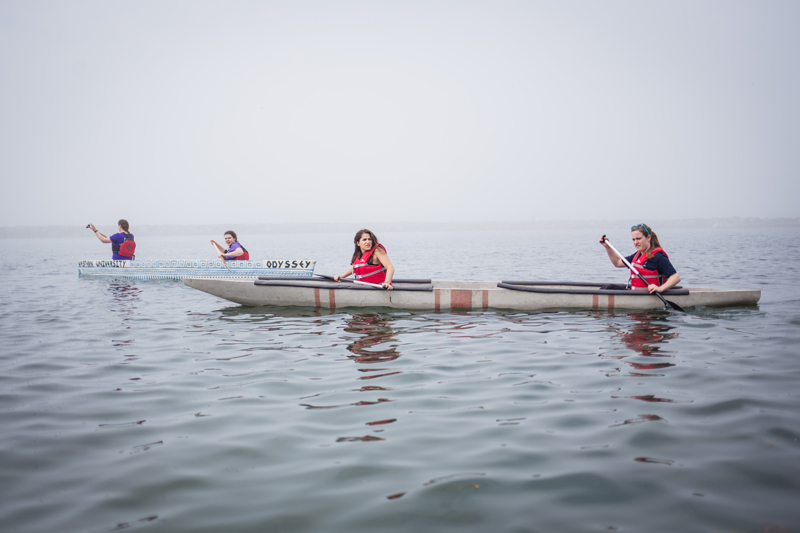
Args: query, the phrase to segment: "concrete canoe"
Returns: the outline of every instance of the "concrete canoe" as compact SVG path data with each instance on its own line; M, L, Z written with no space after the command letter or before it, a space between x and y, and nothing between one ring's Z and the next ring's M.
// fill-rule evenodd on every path
M662 302L655 296L632 291L575 290L575 285L592 285L599 288L600 284L564 284L546 283L546 292L532 292L502 288L495 282L445 281L432 280L428 290L406 287L401 283L394 283L395 290L390 291L327 281L306 281L268 282L264 281L184 278L184 284L227 300L248 306L297 306L334 309L345 308L380 307L413 310L431 310L435 311L504 309L525 311L545 309L591 309L612 310L616 309L639 310L664 308ZM753 305L757 303L762 293L758 290L734 290L703 288L687 288L674 295L667 292L664 297L682 307L703 306L719 307Z

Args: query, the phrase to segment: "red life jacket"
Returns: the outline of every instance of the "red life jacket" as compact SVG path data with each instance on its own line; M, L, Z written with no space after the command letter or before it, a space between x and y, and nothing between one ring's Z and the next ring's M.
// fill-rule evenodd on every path
M125 238L123 242L118 246L112 243L112 251L117 254L126 257L134 258L135 249L136 245L132 235L128 233L124 233Z
M382 244L378 243L374 247L364 254L352 264L354 274L356 279L365 282L377 284L384 282L386 278L385 269L382 264L370 265L368 263L373 253L379 247L383 248L385 252L386 250Z
M659 274L657 270L652 270L644 269L642 266L647 259L645 253L637 252L632 259L631 263L636 269L650 284L654 284L658 286L663 285L667 278L666 276ZM648 286L631 270L630 284L632 288L645 288ZM668 256L662 248L657 248L652 251L651 257L655 255L658 252L662 252L668 259Z
M237 241L243 251L243 254L239 256L231 258L226 258L226 260L249 260L250 258L248 251ZM230 248L224 251L224 253L229 253Z

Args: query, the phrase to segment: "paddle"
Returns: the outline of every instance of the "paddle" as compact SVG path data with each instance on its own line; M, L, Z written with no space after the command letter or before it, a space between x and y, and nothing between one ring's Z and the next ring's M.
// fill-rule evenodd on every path
M221 253L219 249L216 244L212 240L212 246L218 253L219 254ZM224 259L222 259L223 265L232 273L231 269L229 267Z
M380 284L375 284L361 281L357 280L352 280L343 278L339 278L338 282L339 281L348 283L352 283L361 285L368 286L379 289L386 289ZM333 276L328 275L324 274L314 273L315 276L318 276L323 278L332 280L336 281Z
M614 247L604 234L603 239L628 268L638 276L641 281L645 283L646 287L650 285L644 277L640 274L638 270L629 263ZM677 311L686 312L682 308L673 302L667 301L660 293L656 292L654 293L663 302L666 308L670 308Z

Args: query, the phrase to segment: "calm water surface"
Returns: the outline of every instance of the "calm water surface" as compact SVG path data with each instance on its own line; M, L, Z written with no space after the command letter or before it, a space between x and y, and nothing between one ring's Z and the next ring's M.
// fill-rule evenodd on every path
M759 307L613 314L584 311L415 313L377 309L323 311L295 308L244 308L173 282L113 282L78 278L76 260L109 257L111 252L88 232L85 239L3 240L0 254L0 530L23 532L99 532L125 530L215 532L597 531L800 532L800 280L800 230L666 230L659 235L687 285L762 289ZM401 277L480 280L525 279L623 281L625 272L612 268L596 238L608 232L618 248L630 250L627 231L602 229L581 231L380 234ZM241 236L254 258L316 259L318 273L345 271L353 235ZM208 238L139 238L138 257L211 258Z

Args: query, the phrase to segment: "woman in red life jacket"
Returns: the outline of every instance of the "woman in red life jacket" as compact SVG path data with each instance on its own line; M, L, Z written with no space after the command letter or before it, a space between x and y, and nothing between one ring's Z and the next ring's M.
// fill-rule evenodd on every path
M112 260L133 260L136 246L133 234L129 233L129 222L123 218L118 221L118 232L109 237L98 231L94 224L88 224L87 228L92 229L100 241L104 243L108 243L112 244Z
M648 290L651 294L655 292L661 293L677 285L682 280L671 263L666 253L661 247L657 235L645 224L638 224L631 227L631 237L637 252L625 259L647 280L648 284L643 283L632 271L629 283L631 289L638 290ZM602 237L600 243L605 247L609 258L616 267L622 268L627 267L620 257L615 254Z
M212 238L211 243L217 250L219 258L223 260L249 260L249 252L238 242L236 233L233 231L227 231L224 235L224 239L228 248L225 249L215 241Z
M351 262L352 266L345 274L334 276L336 281L355 273L356 280L380 285L389 290L393 289L391 281L395 270L389 258L385 248L378 240L374 233L367 229L362 229L357 232L354 239L355 247Z

